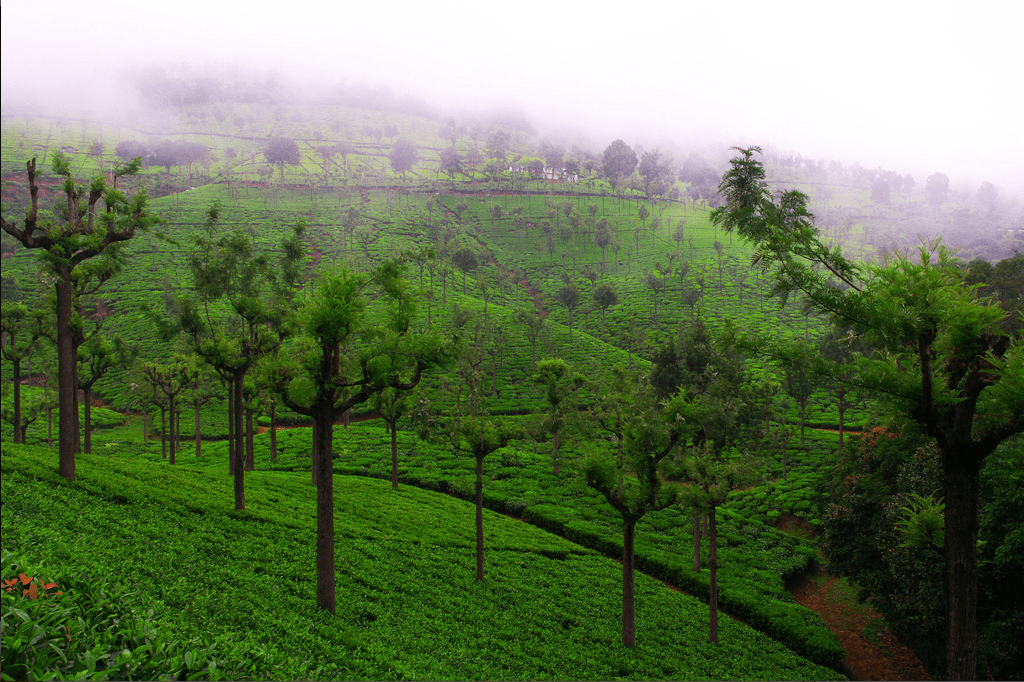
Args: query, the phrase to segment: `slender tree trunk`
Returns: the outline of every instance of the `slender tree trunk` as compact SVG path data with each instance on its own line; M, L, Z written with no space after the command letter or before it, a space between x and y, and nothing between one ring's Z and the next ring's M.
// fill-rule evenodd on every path
M243 391L243 374L236 374L233 378L232 383L234 395L234 407L233 414L235 443L234 454L235 465L234 470L234 486L235 510L245 510L244 479L243 442L242 419Z
M332 418L322 410L314 419L314 440L317 445L315 460L317 496L317 606L334 614L335 610L335 577L333 475L331 463L332 441Z
M483 456L476 456L476 579L483 582L484 576L484 546L483 523L483 502L482 498L483 474Z
M172 394L169 398L169 458L170 465L174 465L176 461L176 437L177 430L175 426L177 420L176 415L176 408L174 396Z
M78 451L77 428L77 386L75 369L77 364L72 335L73 300L74 296L70 272L57 271L56 294L56 326L58 365L58 446L59 458L58 471L60 476L68 480L76 480L76 466L75 457Z
M978 582L977 559L977 539L979 523L979 476L981 459L966 452L948 452L943 452L945 507L945 565L948 614L946 650L947 680L977 680L977 598Z
M232 380L229 380L227 386L227 405L228 427L228 453L229 475L234 476L235 470L235 449L234 426L234 385Z
M635 648L635 614L634 591L634 553L635 521L624 521L623 530L624 534L623 545L623 591L622 614L622 637L623 645L628 648Z
M718 644L718 607L717 574L718 565L717 550L716 505L711 505L708 513L709 531L709 558L710 590L709 595L710 629L709 641L713 644Z

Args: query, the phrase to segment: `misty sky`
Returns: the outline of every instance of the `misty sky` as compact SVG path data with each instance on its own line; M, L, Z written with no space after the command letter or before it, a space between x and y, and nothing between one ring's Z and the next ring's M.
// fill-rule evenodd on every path
M1024 24L1024 4L1018 0L948 2L941 0L780 1L760 0L690 2L665 0L608 3L548 1L487 2L363 0L359 2L192 0L160 2L109 0L6 0L2 6L2 91L4 112L29 89L40 98L89 99L117 89L85 86L93 76L103 82L116 71L149 63L239 63L336 82L384 84L442 107L509 101L519 103L541 130L568 125L585 127L594 145L602 148L615 136L650 147L671 136L685 149L695 136L726 145L768 144L815 158L832 159L924 175L937 171L973 182L988 179L1010 189L1024 187L1018 156L1024 146L1021 29Z

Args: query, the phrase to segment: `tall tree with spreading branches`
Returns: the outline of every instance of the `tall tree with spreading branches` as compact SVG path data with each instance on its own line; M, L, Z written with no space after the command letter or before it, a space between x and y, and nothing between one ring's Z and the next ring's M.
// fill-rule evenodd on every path
M977 679L977 542L979 523L979 475L982 462L1006 439L1024 431L1024 360L1019 335L1010 335L1000 327L1006 314L991 300L977 297L976 287L966 286L953 252L937 240L923 245L915 255L897 251L879 265L856 264L822 241L807 206L808 196L794 190L770 193L756 146L738 151L719 187L727 203L711 213L713 223L750 241L756 250L752 262L771 274L775 290L785 302L786 296L799 291L808 307L828 315L837 326L848 327L877 350L858 359L854 382L891 398L938 446L943 466L945 544L943 549L947 599L946 678ZM775 338L754 339L763 352L781 357L789 355L789 348ZM816 368L827 376L834 368L823 360Z
M75 283L103 260L101 256L111 247L134 237L137 231L146 230L158 221L157 216L150 212L146 193L141 191L131 198L109 186L104 175L96 175L87 188L72 178L70 158L58 152L53 159L53 172L62 178L63 199L54 207L54 220L40 215L40 188L35 157L26 164L31 204L21 226L5 217L0 218L0 227L27 248L40 250L44 266L53 274L56 299L56 341L58 361L59 453L59 475L73 481L76 477L75 456L79 450L77 396L77 354L74 343ZM114 170L115 178L137 172L142 165L138 158Z
M338 417L387 388L405 391L417 386L426 370L446 361L448 349L435 334L413 334L411 324L416 309L412 288L403 276L401 262L386 261L369 274L356 273L346 269L326 274L304 296L299 313L302 334L292 339L285 352L279 353L276 361L282 364L278 389L283 403L294 411L313 419L315 445L313 466L317 491L317 606L335 613L333 453L333 426ZM382 310L380 316L371 315L368 309L371 303ZM370 297L375 288L380 295Z

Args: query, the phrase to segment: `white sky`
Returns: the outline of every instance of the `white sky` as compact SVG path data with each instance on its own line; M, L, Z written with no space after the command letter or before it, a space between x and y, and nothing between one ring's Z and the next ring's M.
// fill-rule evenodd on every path
M50 95L76 92L95 75L144 63L240 63L343 80L385 84L441 106L504 99L520 103L541 129L556 123L583 126L600 148L616 137L651 147L663 138L676 138L684 149L695 134L731 145L767 144L816 158L837 159L924 176L936 170L974 183L986 178L1008 189L1024 188L1019 156L1024 147L1024 3L1019 0L701 0L636 0L632 2L401 0L326 1L145 0L7 0L1 8L3 108L23 91L22 82Z

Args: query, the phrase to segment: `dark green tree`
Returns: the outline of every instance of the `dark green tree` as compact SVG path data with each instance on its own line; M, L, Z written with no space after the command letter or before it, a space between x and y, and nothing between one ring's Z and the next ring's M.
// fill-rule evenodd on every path
M836 325L848 326L878 350L858 363L856 381L886 396L938 444L943 471L947 617L946 679L977 679L977 560L979 473L983 462L1003 441L1024 430L1024 358L1018 336L1009 336L999 327L1005 315L991 300L978 299L973 288L965 287L953 253L938 241L920 247L916 259L900 251L879 265L860 265L821 242L804 194L792 190L773 195L768 189L762 164L754 157L757 147L739 150L719 188L728 203L711 213L714 223L735 232L755 246L755 263L770 272L782 300L793 291L801 291L810 307L830 316ZM782 356L789 350L777 339L764 338L753 342L767 353Z
M608 308L617 305L618 301L618 297L614 289L608 284L601 284L594 289L593 295L593 299L601 311L602 331L602 336L605 332L605 313Z
M572 338L573 321L574 311L578 307L580 300L579 291L574 285L570 284L561 288L556 295L556 301L567 309L569 320L569 338Z
M684 440L689 425L679 417L674 400L663 406L658 404L651 392L641 385L632 384L627 390L631 393L630 408L624 409L616 428L620 429L621 449L602 447L593 440L581 466L587 484L597 490L621 517L623 534L622 642L625 647L636 647L635 601L634 597L635 535L636 523L646 515L675 504L678 488L664 482L665 472L662 463Z
M333 425L337 418L387 388L410 390L418 385L426 370L444 362L449 352L436 336L411 333L411 323L416 309L411 288L402 274L402 264L387 260L369 274L354 273L346 269L326 274L306 293L300 311L302 334L289 343L287 351L277 354L283 370L279 388L281 399L289 408L313 419L315 444L313 466L317 491L317 606L335 613L335 554L333 472ZM372 304L380 310L377 316L367 309ZM371 289L376 289L380 294L371 300Z
M534 382L544 386L547 409L545 427L552 435L553 474L558 475L560 468L560 439L565 422L574 415L576 391L584 384L584 377L580 374L572 372L568 364L560 358L543 360L537 364L537 373L533 378Z

